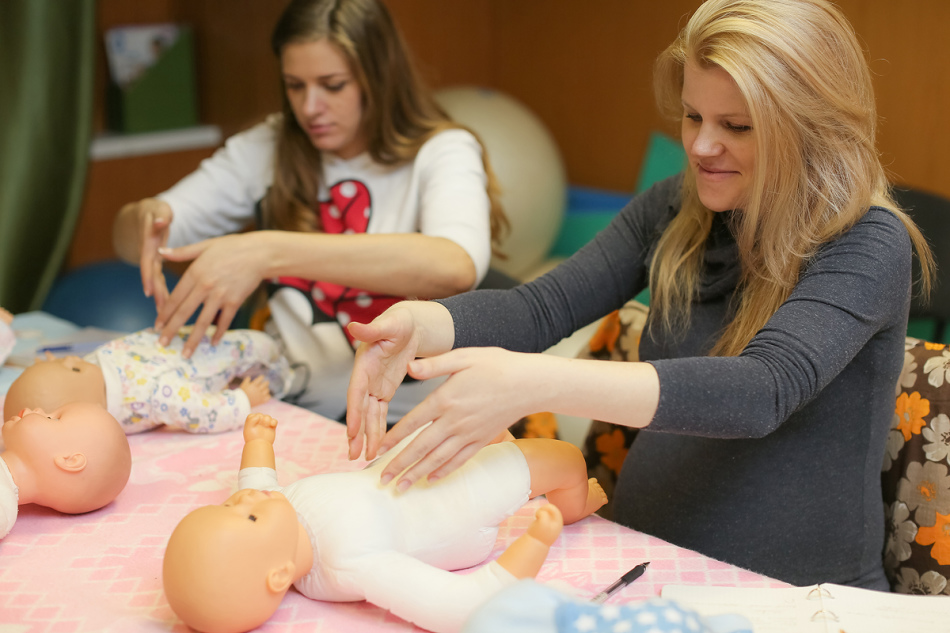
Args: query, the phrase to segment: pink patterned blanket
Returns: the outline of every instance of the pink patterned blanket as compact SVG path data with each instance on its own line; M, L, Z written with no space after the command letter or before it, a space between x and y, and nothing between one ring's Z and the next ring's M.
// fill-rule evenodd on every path
M0 630L4 633L131 633L151 631L189 631L171 612L161 589L162 554L172 529L185 514L199 505L222 502L235 488L243 441L240 430L211 436L159 430L130 436L134 467L128 486L113 504L87 515L68 516L34 505L21 506L13 532L0 542ZM757 587L786 586L779 582L728 565L592 516L565 529L538 578L586 597L595 595L640 561L652 561L647 574L614 597L611 602L626 602L656 596L665 584L702 584ZM344 427L301 408L273 400L258 409L280 420L276 446L278 475L282 485L311 474L362 468L366 463L346 460ZM414 630L412 626L367 603L324 603L312 601L292 591L262 631L266 633ZM502 525L493 557L526 529L540 500L534 500Z

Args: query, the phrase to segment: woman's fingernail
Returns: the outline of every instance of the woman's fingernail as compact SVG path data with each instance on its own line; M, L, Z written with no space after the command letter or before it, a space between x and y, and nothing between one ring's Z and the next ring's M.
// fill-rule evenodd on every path
M171 249L167 247L161 247L157 249L157 252L161 255L165 256L171 252Z
M411 483L408 479L404 479L399 481L396 487L397 492L402 493L406 491L410 487Z
M393 478L393 475L387 473L382 475L381 480L381 485L385 486L391 482Z

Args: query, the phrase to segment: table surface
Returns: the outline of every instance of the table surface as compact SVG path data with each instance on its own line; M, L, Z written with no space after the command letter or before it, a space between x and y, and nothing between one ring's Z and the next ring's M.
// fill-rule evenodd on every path
M161 429L129 437L134 463L129 484L116 501L99 511L71 517L33 504L20 506L18 519L11 533L0 542L0 633L72 633L89 632L188 631L169 608L161 587L162 556L170 533L181 518L197 506L220 502L235 490L243 440L240 430L216 435L197 435ZM665 584L691 584L778 588L786 585L592 516L565 528L537 579L589 598L641 561L652 562L646 574L609 600L616 604L657 596ZM276 445L278 478L282 486L310 474L358 469L366 462L346 460L344 426L300 408L273 400L257 409L279 419ZM326 603L309 600L291 590L277 612L261 630L265 633L416 630L387 612L367 603ZM525 530L542 499L535 499L501 525L492 559Z

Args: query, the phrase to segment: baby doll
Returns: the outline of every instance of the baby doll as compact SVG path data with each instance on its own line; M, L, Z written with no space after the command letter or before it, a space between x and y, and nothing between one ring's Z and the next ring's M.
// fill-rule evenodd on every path
M0 307L0 364L3 364L9 356L16 344L16 340L14 332L11 326L13 319L13 315L4 308Z
M0 539L8 534L16 521L19 505L35 503L69 514L89 512L107 505L121 492L128 480L131 468L131 453L127 439L117 421L100 405L78 402L66 405L47 414L41 409L26 409L6 420L1 427L5 449L0 454Z
M517 440L489 445L456 471L441 480L422 482L402 493L379 483L380 472L396 449L360 471L310 476L279 489L277 484L273 446L277 421L263 414L251 414L246 421L238 491L219 506L204 506L188 514L172 533L164 556L163 585L172 610L190 626L205 633L235 633L259 627L273 614L291 585L310 599L341 602L366 600L431 631L457 631L470 613L488 596L519 578L533 577L539 570L562 525L583 519L607 502L597 481L587 479L585 462L579 450L566 442L544 439ZM546 493L550 502L539 510L533 526L496 560L466 575L445 571L471 567L485 560L494 548L498 524L532 497Z
M166 425L198 433L225 431L238 428L253 407L268 401L273 390L279 398L290 385L293 373L274 340L262 332L251 330L229 330L216 346L211 346L209 333L189 359L181 354L187 331L183 329L166 348L158 345L158 334L150 330L144 330L110 341L82 359L75 356L39 359L14 380L7 394L4 406L5 418L25 407L55 408L67 402L82 401L101 404L118 419L127 435Z

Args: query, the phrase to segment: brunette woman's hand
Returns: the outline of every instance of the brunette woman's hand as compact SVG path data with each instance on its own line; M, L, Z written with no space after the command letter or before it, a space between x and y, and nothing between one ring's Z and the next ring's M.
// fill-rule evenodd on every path
M187 359L194 352L208 328L215 323L217 327L211 342L216 345L230 326L238 310L264 278L267 268L268 256L259 232L250 232L213 238L175 249L161 248L159 254L169 261L192 261L158 312L155 329L160 332L160 344L167 345L186 321L201 308L191 333L183 348L183 354Z
M115 250L128 262L138 261L144 294L155 299L156 310L160 311L169 294L162 271L163 263L159 250L166 245L169 234L169 228L174 217L171 207L163 201L155 198L148 198L125 205L119 212L113 237Z

